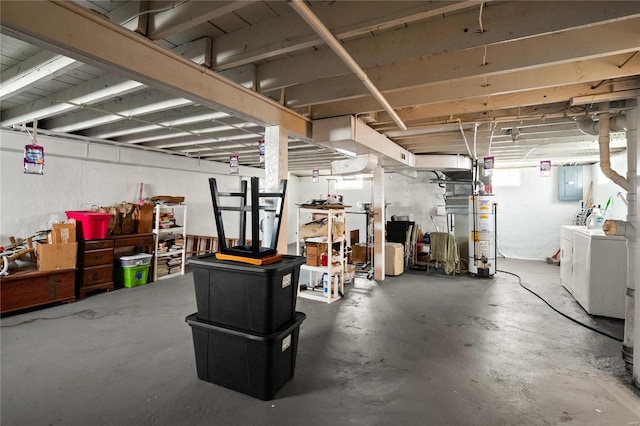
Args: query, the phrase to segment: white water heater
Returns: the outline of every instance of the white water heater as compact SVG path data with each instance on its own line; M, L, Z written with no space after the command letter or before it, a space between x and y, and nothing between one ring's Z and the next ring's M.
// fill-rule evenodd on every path
M469 226L470 230L469 247L469 271L472 276L485 277L492 277L495 273L496 254L495 233L495 208L494 195L473 195L469 197Z

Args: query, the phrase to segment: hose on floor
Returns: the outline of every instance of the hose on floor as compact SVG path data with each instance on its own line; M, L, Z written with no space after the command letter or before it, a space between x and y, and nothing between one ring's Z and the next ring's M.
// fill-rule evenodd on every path
M538 294L529 288L523 285L522 280L520 276L514 273L508 271L500 270L496 270L496 272L500 272L508 274L513 276L517 278L518 282L521 287L534 295L541 300L554 311L577 324L582 326L590 330L620 342L623 342L623 339L617 337L602 331L589 325L582 322L564 313L559 310L552 305L546 300Z

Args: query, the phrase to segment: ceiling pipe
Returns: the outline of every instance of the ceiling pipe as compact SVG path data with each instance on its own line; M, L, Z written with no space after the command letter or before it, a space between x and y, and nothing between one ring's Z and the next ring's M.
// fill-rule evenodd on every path
M289 0L289 4L302 18L328 45L337 55L356 75L398 126L403 130L407 130L406 126L382 94L370 80L365 72L355 61L344 48L338 39L333 35L304 2L303 0Z
M597 136L601 134L601 130L599 122L587 117L587 118L576 119L576 124L579 130L585 134ZM608 130L617 132L626 131L628 126L626 116L625 114L618 114L613 116L609 116L609 124Z
M599 142L601 153L601 167L604 173L627 191L627 221L611 220L606 221L603 228L606 235L617 235L624 236L627 240L627 285L625 297L625 318L624 337L622 345L622 355L627 371L632 374L634 384L640 388L640 352L636 346L640 340L640 328L635 322L640 316L640 294L636 293L640 252L638 248L637 231L640 227L638 223L638 204L637 200L638 186L637 168L640 161L638 154L638 124L640 120L640 111L637 106L634 111L629 111L629 123L625 125L627 144L627 179L623 178L611 170L608 155L609 130L611 126L608 113L600 114L600 135ZM605 171L606 168L614 177L609 176Z
M619 174L611 168L610 153L610 138L609 134L610 128L610 120L609 113L607 112L600 114L599 123L599 140L598 138L600 157L600 167L604 175L628 192L630 188L630 184L628 180Z
M627 177L630 183L631 190L627 193L628 204L627 217L627 223L635 227L635 231L632 236L627 238L627 259L628 265L627 290L625 322L636 322L633 329L625 330L625 336L633 332L633 337L630 341L640 342L640 327L637 326L637 322L640 317L640 292L636 292L638 285L638 276L640 265L640 253L637 236L640 225L638 213L640 209L640 201L638 197L640 179L638 175L638 168L640 164L640 151L637 147L640 143L640 134L638 130L640 123L640 96L636 96L636 107L633 111L629 111L629 126L627 132ZM632 376L636 387L640 387L640 350L632 351L633 357ZM625 350L626 355L630 353Z

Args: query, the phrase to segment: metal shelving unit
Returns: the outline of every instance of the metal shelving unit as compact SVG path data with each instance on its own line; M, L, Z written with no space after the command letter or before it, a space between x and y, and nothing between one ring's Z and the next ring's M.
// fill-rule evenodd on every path
M299 279L297 296L299 297L328 303L332 303L341 299L344 293L345 245L345 234L334 240L332 233L332 225L335 221L344 222L346 231L346 220L344 208L329 208L307 207L302 206L298 208L297 223L297 228L299 231L301 224L300 218L302 212L323 214L327 214L327 234L326 236L303 239L298 238L296 246L297 250L297 255L302 255L301 244L306 241L321 242L327 243L328 254L327 266L312 266L305 264L301 264L301 270L306 270L310 272L310 287L313 287L318 281L318 274L327 274L329 285L329 291L317 292L312 289L304 290L300 289L301 283ZM340 247L338 256L333 256L332 251L332 247L334 243L339 243ZM334 277L338 277L338 281L337 285L333 285Z
M157 204L154 209L154 229L153 227L154 241L153 273L154 281L168 278L179 275L184 275L185 269L185 257L187 206L184 204ZM176 221L173 226L163 227L161 219L162 215L171 213ZM160 245L164 242L169 242L176 239L177 236L181 236L182 244L175 244L163 250ZM164 273L166 267L167 273Z

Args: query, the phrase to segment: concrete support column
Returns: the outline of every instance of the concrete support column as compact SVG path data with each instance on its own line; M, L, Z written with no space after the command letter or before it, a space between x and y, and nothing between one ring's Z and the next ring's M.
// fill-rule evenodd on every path
M374 247L373 251L374 267L374 279L381 282L385 277L385 213L384 180L384 169L379 164L373 172L373 201L374 223Z
M640 134L637 129L640 122L640 97L637 97L637 107L627 113L627 148L628 168L627 177L630 189L627 194L628 208L627 223L632 226L631 237L627 239L628 248L627 267L627 297L625 325L625 344L630 344L633 351L633 383L640 388L640 349L638 345L640 341L640 325L634 322L640 317L640 293L638 289L638 277L640 270L640 250L638 250L638 231L640 227L638 220L638 211L640 211L640 201L637 196L640 189L640 179L638 179L638 171L640 164L640 152L638 148L640 141ZM631 333L633 333L631 342L626 341Z
M270 126L265 128L265 192L278 192L280 180L288 178L288 130L282 126ZM280 231L278 239L277 251L281 254L287 254L287 233L288 215L286 199L283 206ZM267 211L265 215L264 226L264 236L271 236L275 217L274 212ZM263 245L267 246L268 242L263 241Z

